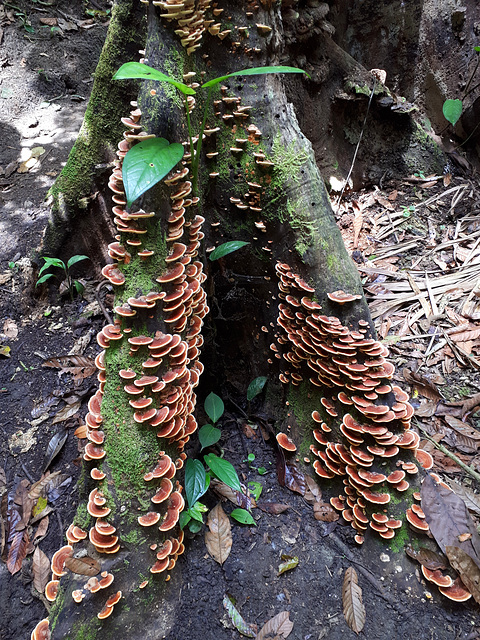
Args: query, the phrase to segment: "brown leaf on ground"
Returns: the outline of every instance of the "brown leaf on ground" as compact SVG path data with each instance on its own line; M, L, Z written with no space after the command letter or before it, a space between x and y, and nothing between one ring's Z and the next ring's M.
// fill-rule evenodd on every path
M442 396L435 384L434 384L423 375L413 372L406 368L403 368L403 376L406 381L414 386L418 393L431 400L438 401L442 399Z
M13 575L21 569L23 561L26 555L29 541L29 537L27 531L26 530L15 533L8 553L7 562L7 570Z
M480 565L480 538L475 525L469 514L466 506L462 499L449 489L436 484L432 477L428 474L423 481L421 492L421 505L432 534L444 554L447 546L457 546L467 553L472 559ZM472 534L471 538L459 544L458 536L467 532Z
M96 560L87 556L76 558L71 556L65 559L65 565L68 569L74 573L87 576L93 576L97 575L100 571L100 563Z
M478 515L480 515L480 495L475 493L474 492L458 482L454 480L446 479L446 482L458 496L462 498L466 505L468 509Z
M285 464L285 482L284 486L294 492L298 493L303 496L305 493L306 487L305 476L296 463L287 461Z
M217 563L223 564L230 553L232 545L232 541L231 528L229 519L223 510L219 502L210 512L207 519L207 525L209 529L205 535L205 541L208 552Z
M363 224L363 214L360 208L355 213L353 224L353 230L354 234L353 241L353 247L355 250L358 246L358 241L359 237Z
M448 565L446 559L437 553L427 548L423 547L416 549L410 544L405 547L406 554L420 563L420 564L433 571L439 569L446 569Z
M464 436L470 439L480 441L480 431L473 428L464 422L452 416L445 416L445 420L448 425L453 429Z
M33 581L35 589L40 593L44 594L45 587L50 578L50 561L44 552L38 547L36 547L33 556L32 571L33 569Z
M282 513L289 509L289 505L288 504L268 502L258 502L256 506L261 510L265 512L270 514L277 515Z
M35 533L33 541L40 540L47 534L49 523L49 519L47 515L41 519L41 520Z
M51 424L53 425L60 422L66 421L77 413L81 407L81 400L79 399L71 404L67 404L55 414L55 416Z
M257 635L255 640L269 640L273 638L276 640L284 640L289 636L293 628L293 623L289 618L289 611L282 611L267 622L261 629Z
M257 431L254 430L250 424L246 423L244 423L242 429L244 434L247 438L255 440L257 437Z
M459 575L466 588L468 589L478 604L480 604L480 568L468 554L463 549L456 546L446 546L446 553L451 565Z
M366 618L366 614L362 599L362 591L358 583L358 577L354 567L348 567L345 573L342 592L344 617L349 627L357 634L361 632L364 626Z
M436 413L438 402L434 400L426 399L422 399L418 408L415 408L415 415L418 417L432 417Z
M313 505L316 501L321 501L322 493L320 487L313 477L305 473L305 479L307 488L304 495L304 499L310 504Z
M3 332L6 337L10 339L16 339L18 335L18 329L16 324L14 320L9 318L8 318L4 321L3 328Z
M96 371L95 362L93 358L79 355L68 355L66 356L61 356L44 361L43 366L46 367L58 368L65 373L71 373L76 381L92 376Z
M224 483L216 479L212 479L210 486L216 493L223 497L224 497L234 504L244 509L249 510L257 506L253 496L248 496L244 493L237 490L233 489Z
M31 499L36 501L40 496L45 497L48 492L50 486L54 483L56 478L60 475L61 471L57 471L53 473L47 473L42 475L41 479L32 485L28 491L28 495Z
M314 515L315 519L319 521L328 522L333 522L339 520L339 514L334 510L330 504L323 502L317 502L313 505Z

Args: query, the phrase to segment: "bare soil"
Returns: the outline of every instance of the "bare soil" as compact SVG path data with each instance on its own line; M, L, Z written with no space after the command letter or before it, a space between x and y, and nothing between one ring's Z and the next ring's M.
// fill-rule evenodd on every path
M2 99L0 201L0 348L10 347L9 357L0 357L0 466L5 469L8 493L13 493L22 479L39 480L49 441L60 429L68 428L67 441L49 468L72 479L49 499L52 507L47 534L38 545L50 558L64 541L64 531L71 522L79 500L77 485L80 470L79 441L72 434L84 414L95 376L75 382L71 375L41 366L45 359L68 354L73 347L87 357L94 357L98 351L94 336L105 321L95 291L97 285L87 263L79 264L73 275L87 279L84 298L60 297L56 286L38 291L34 287L38 265L32 262L48 216L45 195L66 159L79 128L107 24L99 18L88 24L83 2L60 0L51 4L21 1L1 4L3 46L0 56L0 95ZM340 523L316 522L311 506L300 496L279 485L275 471L275 452L270 442L264 442L258 428L253 435L245 427L246 401L227 383L217 383L215 390L226 402L221 445L244 481L253 480L263 483L262 501L289 505L280 516L254 510L257 527L233 526L233 548L222 568L206 552L203 533L187 536L187 550L176 566L166 607L171 608L173 623L166 640L239 638L221 605L225 594L232 594L244 619L261 627L272 616L287 609L294 624L291 637L299 640L352 639L357 636L346 626L342 611L342 583L345 569L352 564L358 570L367 616L363 636L380 640L387 638L461 640L478 638L478 608L475 603L453 604L423 583L413 562L404 558L397 563L388 547L379 544L376 555L367 557L353 543L353 530ZM32 588L31 553L13 577L0 562L0 640L29 637L34 625L46 615L45 606ZM54 405L54 397L63 398L71 393L83 401L74 418L54 425L55 414L64 407L64 399ZM282 554L299 557L299 567L281 576L277 575ZM17 171L34 147L45 150L24 174ZM57 18L62 34L39 21L45 17ZM109 9L104 1L87 4L87 8ZM207 506L213 507L219 499L212 494L207 499ZM199 404L212 388L200 388ZM110 300L103 290L100 301L108 308ZM256 455L250 468L246 460L248 452ZM252 404L251 411L261 413L261 404ZM268 473L259 476L257 468L264 466ZM268 415L251 419L259 425ZM25 30L26 19L35 31ZM233 507L228 503L223 506L228 513ZM191 454L198 454L197 444Z

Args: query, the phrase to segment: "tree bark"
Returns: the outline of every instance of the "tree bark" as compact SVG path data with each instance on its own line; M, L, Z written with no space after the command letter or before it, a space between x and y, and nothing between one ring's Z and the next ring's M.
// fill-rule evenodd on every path
M88 450L83 489L91 503L105 498L109 512L104 518L115 527L120 544L116 553L101 553L101 545L77 544L101 562L101 570L114 575L113 585L103 592L83 587L87 579L71 573L64 576L49 620L52 638L158 638L169 631L182 579L176 571L152 575L156 554L168 538L173 539L169 570L183 550L182 535L178 526L159 535L158 526L140 527L136 517L159 512L161 524L173 509L171 498L158 506L150 504L155 491L143 476L169 456L174 464L173 488L181 493L183 451L194 426L195 388L202 370L196 350L201 348L207 384L223 378L225 393L236 400L244 394L250 380L259 375L269 376L264 408L279 431L286 431L297 444L302 458L307 457L328 475L322 457L316 457L322 435L330 442L326 450L333 451L336 442L355 449L354 441L343 438L340 428L345 414L351 414L359 423L374 426L371 413L362 410L368 389L342 366L347 361L367 371L366 359L385 388L375 402L392 432L399 436L409 428L409 411L401 393L388 388L394 370L384 363L385 350L376 341L358 273L343 245L309 139L303 134L294 105L286 95L304 95L313 90L310 80L298 77L256 76L226 80L208 113L204 153L218 153L213 159L203 158L197 204L188 193L184 199L186 226L179 242L185 242L188 275L184 283L196 291L178 319L159 299L143 311L139 302L154 291L172 295L174 285L168 283L173 229L171 199L176 187L159 186L148 192L139 204L156 215L147 221L127 222L137 233L126 232L116 218L121 239L109 248L123 283L116 286L116 309L130 304L136 311L134 319L117 316L118 324L103 331L98 341L105 349L105 368L99 359L101 390L90 406L88 422L104 432L105 442ZM257 8L250 18L243 3L226 3L223 21L230 33L222 40L205 32L201 48L188 56L173 31L176 26L161 19L159 8L149 4L145 62L180 80L188 72L195 72L198 83L248 66L267 66L283 63L289 56L279 7ZM132 348L132 335L159 339L162 334L175 335L189 357L185 364L177 364L181 355L164 356L153 371L165 382L164 389L142 395L152 398L157 414L174 402L180 433L159 436L133 405L118 371L134 370L137 381L147 373L148 347ZM138 98L143 129L174 142L186 142L182 105L170 87L142 81ZM401 495L383 482L371 491L395 497L388 515L402 520L402 541L410 535L403 515L416 483ZM247 240L249 246L215 264L207 261L207 249L229 240ZM373 470L387 474L394 470L399 459L412 462L412 452L402 448L397 456L375 459ZM366 345L373 355L358 347L337 351L337 364L329 365L336 336ZM81 507L74 522L95 539L95 519ZM97 618L108 597L121 590L122 599L105 622ZM103 480L93 483L90 473L95 461L88 452L102 455ZM154 249L155 255L145 260L128 241L140 235L143 249ZM207 289L212 314L205 321L203 337L196 334L206 312L202 285ZM205 98L199 91L192 119L197 131ZM204 242L198 249L192 229L205 217ZM364 500L357 506L367 518L381 507ZM331 62L350 61L330 42ZM341 306L332 294L340 290L352 295L352 300ZM358 463L343 461L337 478ZM71 595L78 588L85 596L80 604L73 602ZM367 545L378 545L378 539L367 529ZM232 114L236 107L246 107L247 118ZM120 83L112 84L119 97L124 90ZM204 285L200 259L209 277ZM184 404L170 400L176 392ZM104 272L111 281L117 275L108 270ZM172 369L181 383L169 379ZM70 166L78 155L78 148L73 150ZM358 391L348 385L357 380ZM56 185L62 194L64 182ZM101 126L102 114L95 121Z

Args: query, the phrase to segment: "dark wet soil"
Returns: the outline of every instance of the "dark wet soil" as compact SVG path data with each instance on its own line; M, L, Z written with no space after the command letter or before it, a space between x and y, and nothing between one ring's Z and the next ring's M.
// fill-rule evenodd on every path
M33 252L39 246L48 211L43 198L64 163L80 125L95 66L105 35L107 17L88 22L84 3L74 1L53 3L21 2L0 4L4 42L0 55L0 92L2 101L0 195L0 348L9 347L9 357L0 356L0 466L5 470L8 495L12 495L22 479L39 480L49 442L62 428L68 431L67 441L48 469L62 472L68 481L51 498L48 531L39 544L49 558L59 548L78 504L77 482L80 471L78 440L73 433L84 413L95 375L75 383L71 374L60 375L59 370L42 366L45 359L66 355L73 347L84 357L94 357L98 351L94 336L105 321L95 293L96 284L86 262L79 265L73 275L86 278L85 298L72 300L60 296L55 285L46 290L34 290L38 266L32 263ZM235 405L228 402L228 391L220 385L215 391L224 397L226 405L221 446L243 481L255 480L263 485L262 501L289 505L286 511L277 516L254 509L257 527L232 526L233 544L231 554L221 568L206 552L203 530L195 536L187 534L186 551L177 564L170 586L179 596L174 613L174 624L166 640L233 639L241 637L232 627L222 603L225 593L232 596L245 621L261 626L280 611L289 611L294 627L290 637L300 640L347 639L358 637L346 626L342 611L342 585L345 569L352 565L357 569L367 614L363 636L373 639L398 638L413 640L420 638L453 640L471 638L478 627L478 608L475 603L451 604L419 580L416 565L379 544L374 556L367 557L353 543L353 531L339 522L332 524L315 521L312 508L302 497L279 485L275 469L275 452L269 441L264 442L259 430L245 433L246 420ZM10 576L4 561L0 562L0 640L29 637L34 625L47 614L44 605L32 589L32 555L28 554L20 571ZM83 401L72 419L54 424L55 416L65 405L64 399L52 404L54 397L71 399L72 393ZM26 173L16 171L35 146L45 150ZM278 569L284 554L298 557L298 568L279 576ZM56 17L61 33L40 22L41 17ZM219 498L210 493L205 503L212 508ZM109 5L95 2L86 8L109 9ZM199 404L210 389L200 388ZM256 456L250 466L245 460L250 452ZM224 509L228 514L234 506L225 502ZM109 301L102 292L101 301L108 307ZM260 475L256 469L264 467L267 473ZM246 408L245 400L234 398Z

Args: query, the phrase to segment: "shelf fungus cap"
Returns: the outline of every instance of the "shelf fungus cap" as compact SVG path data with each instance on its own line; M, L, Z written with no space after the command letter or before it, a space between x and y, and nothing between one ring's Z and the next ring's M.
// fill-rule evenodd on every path
M277 434L276 438L278 443L280 447L289 452L293 452L297 450L297 448L293 441L290 439L288 435L282 432L281 432Z
M60 582L59 580L52 580L47 583L47 584L45 588L45 595L46 599L50 602L54 602L56 598L57 595Z
M116 593L111 595L108 599L105 606L110 607L112 607L118 603L122 596L122 591L118 590Z
M450 587L439 587L439 591L448 598L457 602L463 602L467 600L471 597L471 593L466 589L462 582L460 578L457 578Z
M72 591L72 596L73 600L77 603L79 603L84 599L86 595L83 590L79 589Z
M146 514L138 517L138 523L142 526L147 527L155 525L160 519L161 515L157 512L150 512Z
M58 576L66 575L67 571L64 570L65 566L65 560L73 554L73 547L69 545L65 545L55 552L52 558L51 565L51 571Z
M435 570L428 569L423 564L421 568L424 576L427 580L437 585L437 586L446 588L452 586L454 582L452 578L448 575L444 575L439 569Z
M97 614L97 618L101 620L105 619L109 617L113 611L114 607L110 605L110 607L105 605L103 609Z
M51 634L49 627L49 622L48 618L47 618L40 621L36 626L31 635L31 640L50 640Z
M359 294L351 294L347 293L342 290L338 290L334 292L327 293L327 297L332 301L342 305L348 302L352 302L356 300L359 300L363 297Z
M406 509L406 517L408 521L412 526L415 529L425 532L429 531L429 526L427 522L416 514L415 514L411 508Z

